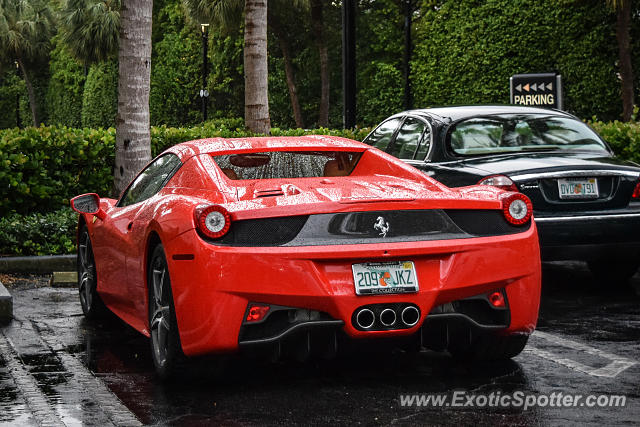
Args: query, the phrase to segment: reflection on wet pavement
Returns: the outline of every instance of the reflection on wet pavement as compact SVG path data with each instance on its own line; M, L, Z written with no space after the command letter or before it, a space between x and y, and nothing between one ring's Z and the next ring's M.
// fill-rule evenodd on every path
M12 286L18 320L1 331L15 351L16 357L59 422L68 425L129 425L137 420L144 424L193 426L221 424L247 425L264 424L438 424L442 425L495 424L523 425L540 424L635 424L640 417L640 364L630 366L612 378L596 377L536 355L535 350L549 352L596 369L607 365L608 361L596 352L562 346L542 334L530 341L529 349L509 363L486 365L464 365L441 353L363 352L336 360L301 363L286 362L272 363L237 356L225 361L221 371L217 359L200 359L178 382L161 384L153 374L147 340L113 317L94 324L83 319L75 290L48 288L37 278ZM640 361L640 277L634 278L633 288L598 287L580 263L553 263L544 267L543 296L539 329L551 336L573 341L636 362ZM399 404L399 394L449 392L453 390L465 390L479 393L524 391L537 393L624 394L629 397L625 408L455 408L438 407L402 408ZM16 425L37 425L42 415L34 412L16 383L3 353L0 363L0 423Z

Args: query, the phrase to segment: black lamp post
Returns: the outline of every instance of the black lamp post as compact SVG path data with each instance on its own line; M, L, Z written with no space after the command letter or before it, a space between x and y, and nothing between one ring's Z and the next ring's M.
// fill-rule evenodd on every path
M20 107L20 95L18 91L16 94L16 127L21 128ZM18 61L15 61L16 68L16 72L18 76L18 78L20 78L19 65Z
M208 98L209 94L207 89L208 61L208 32L209 24L201 24L202 40L203 63L202 74L202 88L200 92L201 102L202 107L203 121L207 121L207 110Z

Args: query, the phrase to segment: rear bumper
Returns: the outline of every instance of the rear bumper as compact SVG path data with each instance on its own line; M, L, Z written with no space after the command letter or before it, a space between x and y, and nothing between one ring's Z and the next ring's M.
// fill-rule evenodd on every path
M571 215L543 216L535 217L540 243L542 259L550 261L575 259L582 260L590 260L605 257L634 257L640 255L640 211L629 211L614 213L593 213L578 215Z
M525 232L513 235L464 239L330 246L269 247L219 247L202 241L194 231L187 232L165 244L182 347L187 355L238 351L242 340L242 328L247 306L251 302L291 307L324 313L330 321L298 327L299 332L320 329L332 329L351 339L413 337L420 331L433 307L499 289L505 289L510 309L509 325L500 327L496 333L532 333L537 321L540 293L540 259L536 229L534 225ZM410 260L415 263L419 286L418 293L385 295L355 295L351 265L356 262ZM355 310L366 304L411 304L420 308L420 320L412 327L395 330L362 331L353 326L352 317ZM172 254L194 253L193 259L173 259ZM271 341L285 339L288 333Z

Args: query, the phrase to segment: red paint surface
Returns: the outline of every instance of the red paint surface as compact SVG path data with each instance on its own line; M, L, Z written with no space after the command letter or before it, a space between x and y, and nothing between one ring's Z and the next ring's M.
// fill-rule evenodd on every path
M238 333L249 302L275 304L322 311L345 322L344 331L353 338L410 334L416 332L434 305L505 287L511 310L511 325L506 332L533 332L537 320L540 292L540 258L535 224L520 234L479 238L435 241L301 247L222 247L203 241L195 230L194 209L201 204L220 204L230 212L232 222L241 219L352 211L418 209L502 209L503 191L491 187L475 186L452 190L391 156L361 143L338 137L307 136L201 140L180 144L167 150L178 155L184 164L161 191L145 201L126 207L115 207L114 199L101 199L104 220L85 215L95 254L99 292L110 309L137 330L148 336L146 268L152 237L157 236L163 244L166 252L182 346L187 355L237 350ZM344 177L267 180L229 180L213 161L212 155L235 153L262 152L270 150L344 151L364 152L351 175ZM416 294L355 296L351 264L381 260L413 260L421 289ZM353 310L361 305L384 302L409 302L420 306L422 317L416 326L402 331L357 331L349 324ZM254 199L257 190L283 188L283 196ZM184 259L183 254L193 254L193 260Z

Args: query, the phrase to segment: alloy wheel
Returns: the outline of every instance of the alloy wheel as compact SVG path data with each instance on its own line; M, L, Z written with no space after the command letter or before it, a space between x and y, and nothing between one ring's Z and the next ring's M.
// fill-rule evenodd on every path
M85 229L81 236L78 249L78 258L79 291L81 303L83 310L86 314L90 312L93 304L93 294L95 287L95 264L91 242L88 232Z
M157 256L152 265L152 287L153 297L150 303L151 307L150 314L150 325L153 354L159 366L163 366L166 363L169 349L170 319L171 313L169 299L169 280L166 262L163 256Z

